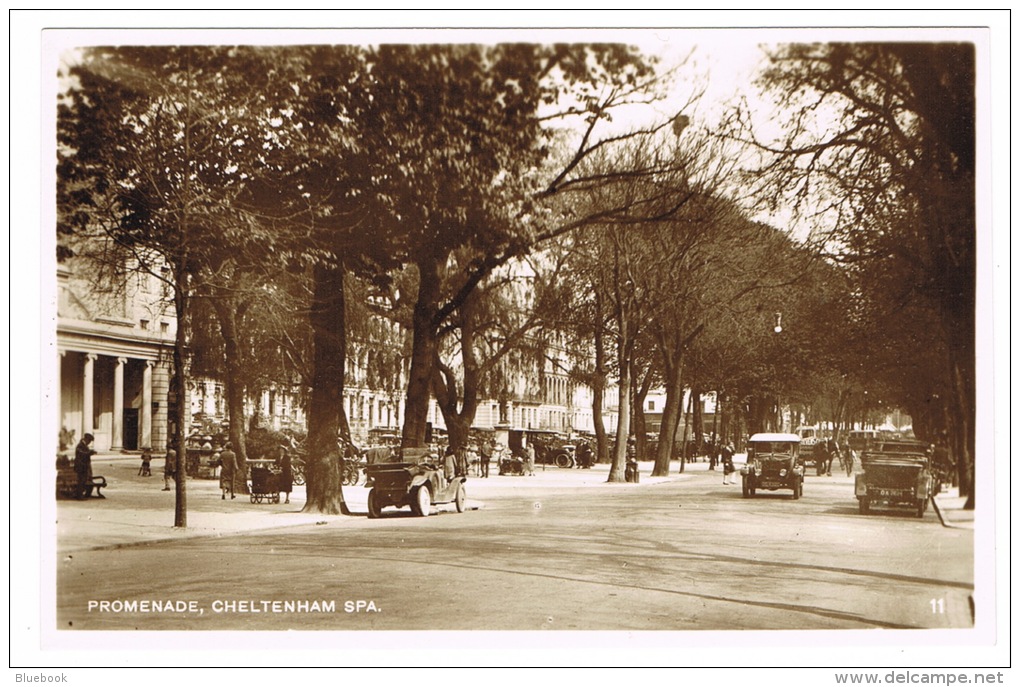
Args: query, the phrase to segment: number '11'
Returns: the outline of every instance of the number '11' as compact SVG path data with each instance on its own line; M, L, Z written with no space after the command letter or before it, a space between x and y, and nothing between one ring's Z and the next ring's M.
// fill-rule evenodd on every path
M932 613L943 614L945 613L945 598L937 598L939 599L932 598L930 602Z

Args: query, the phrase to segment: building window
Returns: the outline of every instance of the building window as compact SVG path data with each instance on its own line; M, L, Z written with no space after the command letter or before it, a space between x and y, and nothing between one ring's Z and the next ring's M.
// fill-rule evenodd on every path
M654 401L648 401L648 408L646 408L650 411L654 411L655 409L655 405Z
M160 328L162 333L168 333L169 329L169 324L166 322L161 322L160 324Z
M149 325L149 320L143 319L141 320L140 321L140 328L143 330L147 330Z

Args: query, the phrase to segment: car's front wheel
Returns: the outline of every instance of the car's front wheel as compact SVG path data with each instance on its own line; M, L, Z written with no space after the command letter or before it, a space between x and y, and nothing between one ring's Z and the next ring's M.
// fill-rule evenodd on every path
M431 495L427 486L423 484L417 488L414 499L413 508L415 513L423 517L430 515L431 509Z
M861 515L868 515L870 508L870 503L868 497L861 497L859 500L859 511Z
M924 515L927 508L927 499L922 498L918 500L915 513L918 518L923 518Z
M465 509L466 499L466 490L462 482L458 486L455 501L456 509L458 513L463 513Z

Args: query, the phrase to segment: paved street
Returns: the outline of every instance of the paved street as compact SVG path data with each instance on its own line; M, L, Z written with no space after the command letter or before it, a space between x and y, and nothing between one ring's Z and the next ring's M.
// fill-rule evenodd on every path
M172 524L172 495L133 477L123 479L107 500L58 504L57 626L64 629L355 630L641 630L971 628L968 598L974 587L973 530L965 524L945 527L932 509L920 520L905 511L858 515L850 476L807 477L803 499L794 502L785 491L742 499L739 485L726 486L702 463L668 479L642 478L641 484L605 484L605 466L592 471L550 469L533 477L497 477L468 480L471 510L458 515L451 506L435 506L431 518L413 518L408 510L386 509L384 518L315 516L298 512L304 496L298 492L290 506L220 501L214 482L189 482L190 521L199 527L187 533L151 524L153 512L137 517L136 534L103 524L103 514L115 512L118 502L145 497ZM365 487L346 488L352 508L364 513ZM174 602L172 607L130 611L130 602ZM219 518L236 526L221 531L205 524ZM87 541L87 527L109 530ZM257 517L262 525L243 527Z

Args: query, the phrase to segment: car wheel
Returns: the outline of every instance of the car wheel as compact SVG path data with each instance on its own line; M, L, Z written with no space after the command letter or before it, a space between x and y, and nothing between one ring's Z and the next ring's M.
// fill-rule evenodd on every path
M462 482L458 487L455 499L456 509L458 513L463 513L465 509L466 497L466 490Z
M750 494L749 491L748 481L746 477L742 479L742 494L743 498L748 498Z
M427 485L423 484L417 488L412 506L412 510L417 514L423 517L429 516L431 509L431 496Z
M570 457L565 453L560 453L555 458L555 464L560 468L567 468L571 467L572 463Z
M918 518L923 518L926 510L927 503L927 499L919 499L916 506L915 513Z
M859 511L861 515L868 515L870 509L870 505L868 497L861 497L859 500Z
M375 489L371 489L368 495L367 508L368 506L368 517L373 519L381 517L381 509Z
M800 498L801 492L801 486L799 482L795 482L793 488L793 499L796 500Z

